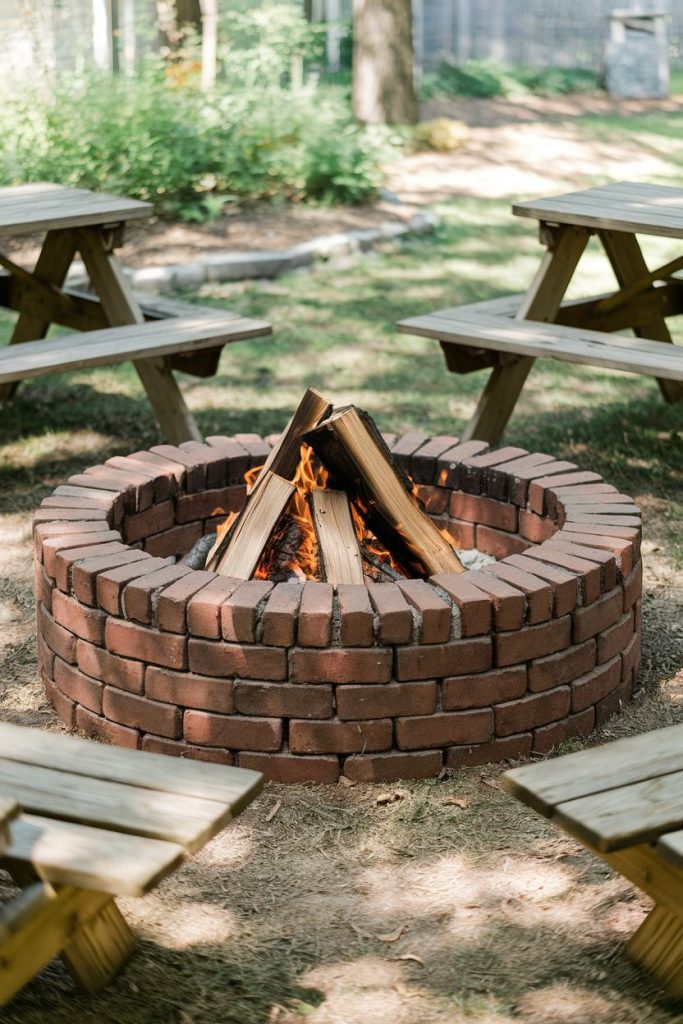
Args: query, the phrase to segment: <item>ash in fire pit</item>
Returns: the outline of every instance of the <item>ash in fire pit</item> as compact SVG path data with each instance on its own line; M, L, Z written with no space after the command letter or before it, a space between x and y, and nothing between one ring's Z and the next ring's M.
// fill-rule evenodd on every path
M587 735L630 698L639 670L641 573L639 512L631 500L591 471L541 453L418 433L380 439L368 418L354 409L335 409L311 390L277 444L249 434L151 448L77 473L45 500L34 521L40 665L48 695L66 725L117 744L263 770L272 779L289 782L381 781L437 775L441 769L546 753L568 736Z

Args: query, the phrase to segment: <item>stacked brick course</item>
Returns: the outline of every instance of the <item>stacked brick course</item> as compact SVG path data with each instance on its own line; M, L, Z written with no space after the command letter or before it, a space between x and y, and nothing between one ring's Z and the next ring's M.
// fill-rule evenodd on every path
M464 547L476 546L499 560L482 570L421 580L338 587L312 582L301 585L227 579L176 564L176 558L244 501L243 473L264 460L270 446L256 435L222 436L115 458L73 477L40 505L34 524L40 667L47 691L61 719L69 726L122 745L258 769L279 782L335 782L341 774L359 782L428 777L442 769L548 752L565 738L589 734L630 698L639 672L641 574L639 509L597 475L550 456L509 447L491 451L485 443L412 434L392 439L393 454L417 484L431 516Z

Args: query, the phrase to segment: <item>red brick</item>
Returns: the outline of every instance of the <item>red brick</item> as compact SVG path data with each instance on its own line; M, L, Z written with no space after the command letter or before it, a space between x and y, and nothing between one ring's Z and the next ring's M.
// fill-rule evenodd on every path
M336 720L314 721L290 720L289 731L289 744L291 752L300 754L351 753L360 753L380 751L390 749L392 742L392 722L387 720L340 721Z
M369 582L368 587L368 594L379 620L378 631L379 642L383 644L404 644L410 642L413 632L413 616L409 605L396 583L379 583ZM447 617L450 625L450 609Z
M176 500L176 521L181 524L211 517L216 515L218 509L224 517L231 512L240 512L245 502L247 488L243 485L234 486L215 489L208 489L192 495L181 495Z
M633 504L605 501L601 503L588 505L581 503L573 504L568 501L562 503L559 509L558 522L562 525L566 520L576 521L574 517L577 513L581 515L615 516L640 516L640 509Z
M124 517L122 527L125 541L130 544L169 529L174 525L174 509L172 500L154 504L144 511Z
M57 568L57 552L84 548L96 550L97 546L115 543L121 543L121 537L118 531L106 529L94 534L86 531L74 532L66 536L60 534L42 539L42 558L47 574L55 579Z
M186 619L186 610L188 602L192 596L216 578L213 573L200 570L192 570L163 589L156 597L156 620L160 629L178 633L185 633L187 628Z
M226 484L243 484L245 473L252 464L252 458L246 448L233 438L219 435L204 438L209 448L216 448L219 454L223 457L226 474Z
M144 665L140 662L119 657L100 647L95 646L82 640L78 640L76 647L77 666L88 675L134 693L143 693Z
M266 598L273 588L273 584L267 581L252 580L244 583L230 594L223 603L221 611L223 637L228 640L237 641L255 642L258 613Z
M639 633L635 633L630 642L622 653L622 681L626 679L632 671L637 679L639 673L641 652L641 638Z
M52 680L43 675L43 680L47 696L55 710L60 721L62 722L70 729L74 728L76 705L68 698L61 693Z
M105 629L105 645L112 653L175 669L183 669L187 667L187 638L171 634L167 634L132 623L108 618Z
M530 481L551 474L555 475L577 469L576 465L568 461L541 461L541 459L547 460L547 456L537 455L527 456L525 460L520 460L515 463L510 463L503 467L508 476L508 492L509 500L520 506L526 506ZM535 464L530 461L534 458L538 459Z
M52 612L52 598L54 585L54 581L48 577L39 561L34 560L34 591L37 602L41 602L48 611Z
M530 754L532 745L532 734L528 732L522 734L496 739L484 744L456 746L451 747L445 751L445 765L450 768L456 769L469 766L481 765L493 762L501 762L507 760L515 760L526 757Z
M344 760L343 772L346 777L357 782L378 783L404 779L423 779L438 776L443 764L443 756L440 750L428 750L406 753L383 753L368 755L352 755Z
M110 466L100 465L87 468L83 474L78 474L69 478L68 483L75 486L91 487L123 493L127 501L132 498L135 503L135 511L140 511L150 506L153 500L154 492L152 481L145 475L130 469L123 471L114 469Z
M643 526L640 517L634 515L616 514L599 514L582 512L571 510L566 516L566 522L594 525L631 527L640 529Z
M485 673L444 679L442 687L442 705L444 710L457 710L484 707L500 702L512 700L522 696L527 691L527 675L526 666L521 665Z
M50 613L40 604L38 610L38 626L39 632L50 649L68 663L75 664L76 658L76 636L56 623Z
M54 680L56 685L63 694L76 703L98 714L102 712L102 696L104 688L102 683L87 676L73 666L63 662L60 658L56 658L54 664Z
M588 527L582 524L574 523L565 523L562 528L562 535L573 533L585 534L589 532L591 536L606 536L624 539L630 541L632 548L632 556L635 562L639 556L641 533L637 527L611 526L598 523Z
M592 732L595 726L595 710L592 706L576 714L570 716L562 721L543 726L534 731L533 752L537 754L548 754L563 741L572 738L585 738Z
M120 552L105 556L85 558L74 563L71 568L71 585L74 596L83 603L94 606L96 602L96 593L97 577L99 573L108 569L141 561L146 557L142 552L128 548Z
M231 752L219 748L199 747L185 742L147 734L142 739L142 750L153 753L230 766L234 764L234 758Z
M628 539L584 532L577 532L582 528L575 524L570 533L564 529L555 535L554 542L568 541L586 548L600 549L613 553L622 576L628 575L633 567L633 543Z
M131 580L144 576L163 567L169 563L165 560L138 553L142 556L137 561L103 571L97 575L96 588L96 600L99 607L118 617L122 615L122 594L125 587Z
M49 558L49 573L56 581L59 588L66 592L69 588L72 569L75 562L93 557L102 558L123 554L129 555L130 550L119 541L113 540L102 544L90 543L78 548L71 548L56 550L53 557Z
M153 621L156 591L186 576L193 571L186 566L169 564L155 571L132 580L125 586L122 597L122 605L126 618L144 624L149 624Z
M112 521L119 521L122 517L125 503L112 492L92 487L76 487L69 485L60 485L52 493L41 502L41 507L90 508L101 508L111 513Z
M511 460L507 460L497 469L490 467L487 473L485 484L487 494L512 501L513 491L521 491L515 497L523 500L515 500L515 504L525 505L527 484L529 480L544 475L544 467L556 465L552 456L541 453L531 453Z
M588 605L596 601L601 592L601 573L600 568L597 564L567 553L549 543L530 550L526 553L530 559L562 568L570 572L575 573L578 578L584 605Z
M529 542L521 538L516 534L510 534L482 525L476 527L475 545L479 550L491 555L497 559L502 559L512 555L521 554L529 549Z
M579 584L576 576L558 567L544 564L526 556L515 555L506 559L505 563L530 573L549 583L553 592L553 612L556 617L561 617L574 609L577 603L579 591Z
M445 435L440 435L430 438L412 454L410 466L410 474L413 481L417 484L430 484L434 482L436 473L437 459L445 452L451 449L458 444L458 438Z
M414 484L413 493L420 503L424 511L433 516L441 516L448 508L450 492L444 488Z
M586 675L573 681L571 685L572 695L572 712L578 712L591 705L595 704L617 688L621 680L621 659L619 655L605 664L598 666Z
M190 599L187 606L187 628L192 635L218 639L221 634L221 608L224 601L241 585L242 581L224 577L216 576L212 581Z
M449 516L444 516L440 517L433 517L433 521L441 533L445 531L452 539L452 545L457 549L469 550L475 546L476 540L476 531L477 527L471 523L453 518Z
M642 561L638 561L635 567L629 575L623 580L623 612L628 611L642 595Z
M522 537L534 543L539 544L551 538L556 532L558 528L554 521L548 517L540 516L535 513L520 509L519 514L519 532Z
M517 532L518 507L482 496L453 491L450 498L450 514L454 517L462 520L494 527L507 532Z
M257 433L235 433L235 439L247 449L252 459L252 465L258 466L263 463L270 453L270 447Z
M54 680L54 668L55 654L48 646L39 634L37 637L37 647L38 663L40 668L50 680Z
M200 522L181 525L177 525L168 530L149 537L144 541L144 550L153 556L162 557L185 555L202 535L202 526Z
M329 644L331 635L333 599L333 588L330 584L307 581L303 585L303 589L298 622L298 643L303 646L312 647L325 647Z
M392 683L383 686L347 684L336 686L336 697L337 715L341 720L386 718L399 716L428 715L436 712L437 692L437 683L433 681Z
M277 754L255 753L239 753L238 758L239 767L261 772L271 781L278 783L286 783L301 784L306 783L333 784L338 781L340 770L339 759L335 756L296 756L286 753Z
M632 497L617 492L616 488L604 485L592 485L598 490L587 490L589 486L579 490L571 488L559 488L554 491L554 495L557 507L586 506L588 512L591 506L603 507L605 505L635 505Z
M324 650L297 648L290 653L290 678L292 682L301 683L388 683L391 677L392 651L383 649L351 648L329 648Z
M269 592L266 604L262 614L262 623L263 629L262 638L263 644L285 647L292 646L295 642L297 615L303 588L300 583L279 583Z
M163 475L169 482L170 491L174 492L185 477L185 466L179 463L147 450L135 452L125 457L126 461L130 459L143 464L140 468L139 472L146 472L146 467L153 471L155 482Z
M168 704L152 700L147 697L130 693L117 688L105 687L103 705L104 716L108 719L127 726L173 739L181 737L181 713L179 708Z
M620 617L622 613L623 595L621 588L617 587L611 592L604 595L591 605L577 609L573 614L574 623L573 636L573 642L577 643L594 636L613 625Z
M466 459L486 452L489 448L488 443L481 441L469 441L461 444L459 443L448 449L441 455L437 459L435 482L442 486L453 487L457 486L457 481L460 469L461 462Z
M105 509L63 509L39 509L33 514L32 521L34 527L44 523L61 523L70 522L82 524L87 522L98 521L108 524L111 518Z
M208 454L204 456L196 451L188 452L181 447L168 444L162 444L151 448L151 453L162 457L174 463L179 464L185 467L185 483L188 493L194 493L206 489L206 464L210 458ZM215 456L219 456L216 451Z
M529 624L537 624L547 620L551 617L553 605L553 592L551 587L548 583L533 575L505 562L498 562L484 567L483 572L499 578L519 590L525 595L527 604L526 615Z
M106 521L94 521L80 524L76 522L48 522L36 524L33 531L34 549L38 557L42 559L43 543L50 538L62 538L67 539L83 535L85 539L80 543L96 543L96 535L110 532L110 527Z
M489 596L494 610L495 629L500 630L511 630L521 628L524 620L525 610L525 600L523 595L517 590L505 582L492 575L477 571L468 571L467 576L467 581Z
M615 714L619 713L622 709L624 704L631 700L633 693L634 683L632 676L620 683L616 689L596 704L595 708L596 722L596 728L600 728Z
M595 547L585 546L566 538L553 538L549 543L553 547L590 562L594 562L601 567L601 588L603 592L610 590L617 584L617 562L613 553Z
M337 590L340 618L340 637L342 645L352 647L367 647L372 645L374 637L373 630L373 613L366 587L362 584L338 584Z
M419 641L423 644L432 644L444 642L450 638L452 623L452 608L437 592L434 587L429 586L424 580L400 580L396 584L407 601L417 611L419 623Z
M166 472L161 466L155 467L137 455L115 456L105 461L105 465L125 471L131 470L152 480L154 491L154 501L163 501L174 493L176 488L176 481L172 473Z
M400 680L417 680L448 676L458 672L465 674L488 670L492 663L492 650L491 641L488 637L452 642L440 645L400 647L396 648L396 677Z
M487 633L491 627L492 613L492 604L490 598L464 579L465 574L443 573L431 577L431 581L441 587L453 600L459 611L462 637L467 637Z
M228 714L234 712L233 685L231 680L210 678L186 672L174 672L151 665L146 668L144 688L145 695L153 700L186 707Z
M533 626L529 626L514 632L497 634L495 638L496 654L496 663L500 668L552 654L569 646L571 638L571 617L565 616L559 619Z
M332 685L314 685L304 686L288 683L272 683L256 681L235 680L235 708L241 714L269 717L310 718L318 719L332 717L333 713Z
M533 694L511 702L495 705L495 731L497 736L505 736L515 733L525 732L532 728L567 717L570 710L570 688L566 685L540 693Z
M101 645L104 641L104 629L106 617L103 612L83 606L72 598L68 597L59 590L54 590L52 613L55 621L82 639Z
M545 491L545 507L543 511L553 518L557 518L558 505L568 499L572 503L592 503L603 500L605 494L614 495L618 493L615 487L603 482L594 482L575 485L555 486ZM537 508L532 511L539 511Z
M198 710L187 710L184 715L184 736L188 742L200 745L224 747L242 750L275 751L280 749L282 742L282 721L278 719L220 715Z
M91 737L104 740L117 746L132 749L139 749L139 735L136 730L110 721L79 706L76 710L75 724L78 731Z
M596 644L594 640L590 639L577 646L572 646L564 651L534 660L530 663L528 672L529 690L533 692L540 692L569 682L589 672L596 665Z
M517 447L507 446L502 448L469 457L463 460L458 475L457 487L464 491L476 494L484 491L491 471L496 468L512 462L528 455L527 450Z
M439 713L423 717L397 718L396 723L396 741L399 749L406 750L448 746L454 744L487 742L492 738L493 728L493 711L489 708L448 713Z
M283 681L287 675L286 650L258 645L243 645L199 639L189 639L189 664L192 671L201 674L219 677L228 676L238 676L269 681Z
M597 663L601 664L608 661L616 655L621 653L626 647L631 639L634 631L633 613L631 609L616 623L598 635L597 639L598 651Z
M601 476L595 472L585 471L552 475L535 479L529 484L528 497L528 505L531 510L540 514L551 510L546 504L548 491L554 491L556 487L575 486L593 483L599 484L603 483Z

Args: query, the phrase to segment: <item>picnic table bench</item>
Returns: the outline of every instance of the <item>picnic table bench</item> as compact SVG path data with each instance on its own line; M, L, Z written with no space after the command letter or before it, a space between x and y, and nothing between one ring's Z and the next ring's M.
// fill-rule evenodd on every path
M89 991L96 992L113 978L132 952L134 937L114 901L115 896L143 896L228 824L260 793L264 776L254 771L111 747L88 740L0 723L0 864L21 887L21 893L0 908L0 1006L4 1005L48 962L59 954L75 980Z
M129 221L150 216L154 208L148 203L46 183L0 188L0 240L45 230L46 234L34 271L28 271L0 251L0 305L19 313L8 347L0 350L0 400L9 399L22 379L132 360L166 437L172 443L202 439L199 431L173 375L174 369L201 376L215 374L223 345L272 333L270 323L223 311L161 299L142 300L132 289L113 251L122 244L124 227ZM64 286L75 253L79 252L91 282L92 293ZM52 323L84 333L45 338Z
M650 972L672 997L683 998L683 723L541 763L511 770L502 777L503 786L517 798L564 829L655 901L655 905L626 946L628 957Z
M655 376L666 401L683 401L683 347L674 346L665 318L683 313L683 255L652 271L647 266L636 235L643 234L683 239L683 189L624 182L513 205L513 214L539 221L541 242L547 247L538 271L526 293L441 310L403 320L397 326L401 332L439 339L450 371L462 374L489 367L492 371L476 409L461 439L499 441L536 358L543 357ZM619 284L615 292L564 302L566 293L592 234L600 240ZM635 338L614 334L627 329L634 331Z

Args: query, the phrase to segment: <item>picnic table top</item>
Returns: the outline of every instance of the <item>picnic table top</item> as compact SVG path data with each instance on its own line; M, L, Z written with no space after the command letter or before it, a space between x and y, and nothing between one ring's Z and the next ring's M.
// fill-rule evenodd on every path
M12 839L7 854L10 858L31 859L54 881L64 880L58 874L67 870L71 885L75 876L101 891L136 894L146 890L180 861L185 853L198 850L240 813L263 788L263 776L255 771L113 747L89 740L0 723L0 805L10 800L20 804L23 814L12 827Z
M62 186L54 183L41 182L0 188L0 236L14 236L48 230L117 223L151 216L153 212L152 204L109 194Z
M513 204L513 214L552 223L567 224L591 228L670 237L683 238L683 188L634 182L618 182L592 188Z
M525 766L506 773L503 779L504 786L520 800L555 821L568 831L597 850L607 853L641 844L658 841L658 851L683 867L683 723L536 764Z

